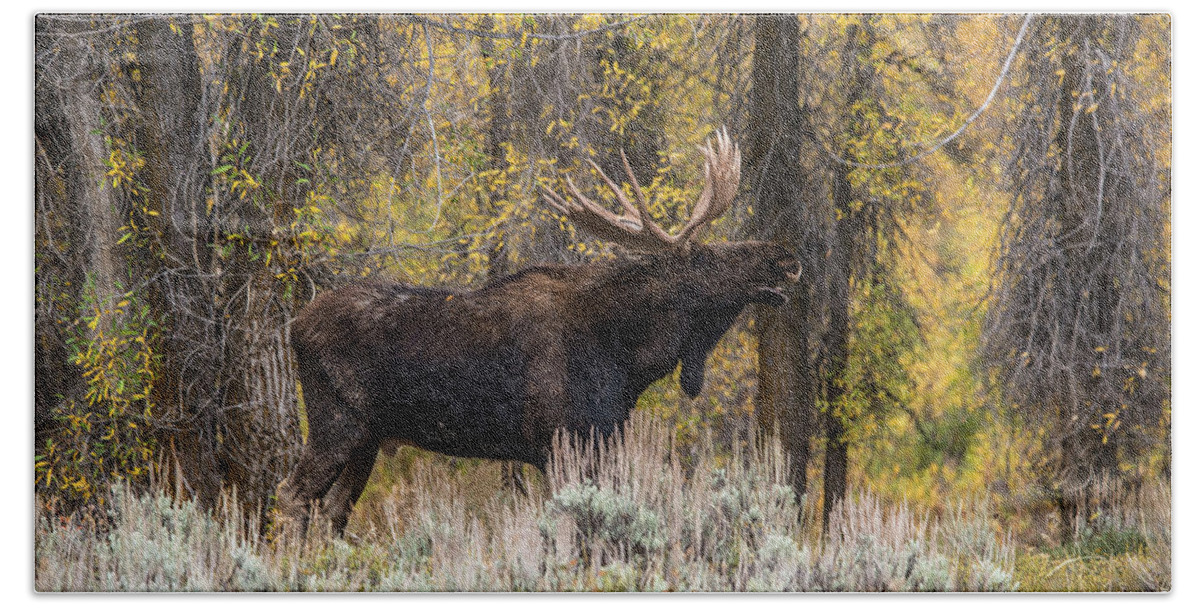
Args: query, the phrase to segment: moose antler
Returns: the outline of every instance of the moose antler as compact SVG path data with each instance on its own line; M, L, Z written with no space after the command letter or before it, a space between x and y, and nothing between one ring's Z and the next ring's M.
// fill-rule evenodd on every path
M614 193L624 212L620 215L616 215L583 195L568 176L565 182L575 200L564 198L542 184L546 201L551 207L567 216L577 224L601 238L637 250L647 251L685 248L700 228L716 219L728 210L736 195L740 179L741 156L739 149L723 127L716 135L716 148L709 142L699 148L705 157L704 165L705 183L688 222L680 232L674 235L669 234L651 219L645 197L623 151L620 156L636 201L630 202L620 187L604 173L596 163L587 160Z

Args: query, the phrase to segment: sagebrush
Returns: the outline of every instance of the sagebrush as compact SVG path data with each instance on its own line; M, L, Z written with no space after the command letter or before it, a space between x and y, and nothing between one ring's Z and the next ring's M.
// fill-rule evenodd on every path
M1013 591L1014 544L994 527L987 503L965 503L939 517L903 505L887 506L871 495L854 496L835 512L828 535L819 534L819 511L806 499L797 500L786 481L787 463L777 439L738 441L733 452L715 450L711 439L702 438L686 466L678 456L669 424L639 412L618 437L609 442L572 441L560 436L544 481L527 495L500 489L480 505L474 489L449 467L428 458L415 460L411 476L396 483L380 500L380 516L351 523L356 536L334 537L327 526L312 526L304 540L291 539L241 511L235 498L212 513L163 493L140 494L118 486L109 502L109 518L103 521L57 516L50 508L39 506L36 546L36 588L41 591L587 591Z

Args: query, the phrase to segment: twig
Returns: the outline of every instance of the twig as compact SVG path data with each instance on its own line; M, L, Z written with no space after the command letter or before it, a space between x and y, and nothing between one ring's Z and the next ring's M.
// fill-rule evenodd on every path
M440 154L436 130L431 111L432 102L431 91L434 75L434 50L432 40L427 26L423 26L423 31L427 46L429 59L428 71L424 104L424 111L429 129L433 151L433 161L436 184L436 203L435 218L428 229L424 233L432 232L439 222L443 203L443 195L442 178L440 168Z
M579 39L592 35L622 28L630 24L646 19L649 15L643 15L590 30L558 35L551 34L521 33L504 34L463 27L458 27L438 22L423 16L413 15L414 19L426 25L430 25L451 33L464 34L495 39L511 40L524 38L555 41Z
M839 164L857 168L880 169L894 168L913 163L933 153L963 133L988 107L1005 79L1022 41L1028 25L1032 18L1033 14L1027 14L1017 35L1012 48L990 93L981 106L955 131L941 141L914 156L903 160L880 164L870 164L847 160L834 155L823 146L817 145L830 159Z

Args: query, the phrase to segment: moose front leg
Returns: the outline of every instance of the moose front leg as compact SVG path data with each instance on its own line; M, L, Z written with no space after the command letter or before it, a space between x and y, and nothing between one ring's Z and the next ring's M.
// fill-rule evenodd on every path
M567 389L567 367L564 349L560 344L552 344L531 355L525 378L521 432L530 449L526 461L544 470L556 430L569 426L569 395Z
M368 440L355 449L350 456L349 462L338 479L325 497L323 503L332 525L332 529L335 534L342 534L348 522L351 511L366 487L378 453L378 445L376 441Z
M310 442L304 449L294 471L279 487L277 504L278 516L277 523L287 526L295 525L294 531L302 538L305 534L308 526L310 510L326 493L350 463L353 452L349 445L330 442Z

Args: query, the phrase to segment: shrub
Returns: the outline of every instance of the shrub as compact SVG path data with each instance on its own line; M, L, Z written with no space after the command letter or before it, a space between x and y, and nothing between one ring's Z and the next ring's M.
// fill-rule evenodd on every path
M327 525L311 525L308 538L264 540L253 517L247 525L232 496L216 514L159 493L138 493L118 484L108 502L110 516L105 526L76 517L60 518L43 503L39 508L36 554L38 590L179 590L557 591L869 591L996 590L1013 588L1011 546L990 531L987 505L964 505L938 522L903 505L886 507L870 494L851 498L836 513L827 539L813 533L819 518L807 501L797 501L784 480L788 465L777 440L739 441L732 453L718 454L705 434L697 441L692 468L686 475L675 450L672 427L637 413L620 438L606 442L558 441L544 484L545 494L528 496L502 490L485 500L471 499L473 474L469 466L449 467L433 458L414 459L411 477L398 482L369 513L383 514L382 519L353 521L354 538L333 538Z
M155 413L152 396L158 355L155 349L160 331L147 305L138 302L131 293L124 294L116 303L99 300L89 280L78 319L69 329L67 344L72 362L80 372L84 385L84 395L64 395L54 413L60 424L56 432L35 448L35 488L45 495L55 497L72 509L87 505L103 505L109 484L120 480L133 485L144 484L149 478L154 462L155 442L151 427Z

